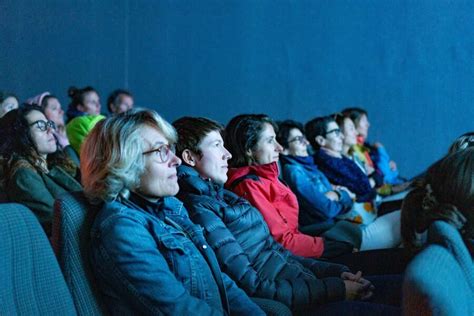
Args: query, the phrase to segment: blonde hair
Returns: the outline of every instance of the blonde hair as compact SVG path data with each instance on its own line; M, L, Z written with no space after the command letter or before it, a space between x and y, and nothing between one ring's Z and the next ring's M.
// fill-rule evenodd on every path
M142 109L133 109L124 113L106 119L97 123L82 145L80 157L82 180L84 191L90 202L95 203L115 200L119 194L127 196L130 190L136 189L140 184L140 179L144 172L145 164L143 154L145 144L140 132L140 126L147 125L160 131L170 144L177 142L177 135L175 129L156 112L152 110Z

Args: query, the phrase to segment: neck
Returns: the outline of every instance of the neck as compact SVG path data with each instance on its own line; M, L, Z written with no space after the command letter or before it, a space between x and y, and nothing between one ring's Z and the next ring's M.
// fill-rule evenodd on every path
M155 197L152 197L144 195L136 191L133 193L144 199L150 202L154 203L158 202L159 198Z
M349 156L349 151L351 148L351 146L349 145L344 144L343 147L342 154L345 156Z
M340 152L337 152L333 150L326 148L323 147L322 149L324 152L330 156L337 158L342 158L342 156Z

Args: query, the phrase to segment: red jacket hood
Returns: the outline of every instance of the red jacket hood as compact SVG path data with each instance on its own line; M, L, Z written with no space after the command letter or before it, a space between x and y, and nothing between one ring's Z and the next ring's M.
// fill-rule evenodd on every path
M259 177L270 179L278 178L279 174L279 171L277 162L273 162L273 163L261 165L254 165L235 168L229 168L228 172L228 176L227 185L231 184L233 182L239 178L249 174L257 175Z

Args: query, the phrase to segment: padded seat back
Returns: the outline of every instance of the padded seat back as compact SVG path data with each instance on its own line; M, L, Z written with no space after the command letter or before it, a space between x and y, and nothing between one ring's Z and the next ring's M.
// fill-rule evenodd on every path
M52 243L67 284L71 292L77 311L79 315L102 315L107 312L100 300L100 294L95 283L95 279L90 266L89 255L90 227L91 228L97 208L89 204L82 192L76 192L72 193L67 193L59 197L55 202L55 206L52 233Z
M0 315L76 315L74 303L48 239L41 226L32 211L20 204L10 203L0 204Z
M474 315L474 263L458 231L450 225L441 221L436 221L430 227L428 237L428 245L411 261L406 270L403 291L403 306L405 315Z

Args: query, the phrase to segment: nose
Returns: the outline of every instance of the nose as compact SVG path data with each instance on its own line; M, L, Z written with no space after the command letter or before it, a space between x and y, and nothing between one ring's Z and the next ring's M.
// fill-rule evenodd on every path
M172 155L170 161L170 166L172 167L176 167L180 166L182 161L181 160L175 153L169 153Z
M224 160L230 160L232 158L232 154L225 148L224 149L224 157L223 155Z
M343 133L340 133L340 138L343 140L345 137Z
M303 144L307 146L308 145L310 144L308 140L307 141L306 136L303 141Z
M275 142L275 151L279 153L283 152L283 148L276 140Z

